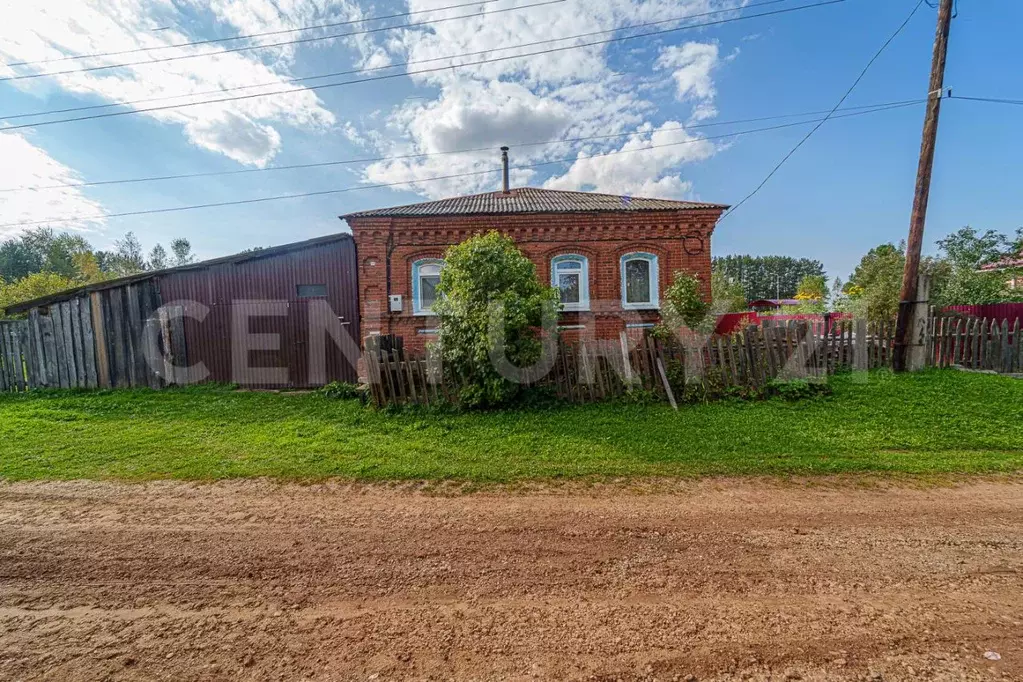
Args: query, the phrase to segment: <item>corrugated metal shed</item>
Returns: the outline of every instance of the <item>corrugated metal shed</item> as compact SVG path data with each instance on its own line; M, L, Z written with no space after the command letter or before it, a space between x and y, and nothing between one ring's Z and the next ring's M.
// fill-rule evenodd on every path
M492 215L545 213L667 211L728 208L723 205L717 204L625 196L585 192L562 191L528 187L509 190L508 194L500 191L451 198L396 207L369 210L349 214L341 217L406 217L464 215Z
M211 380L238 383L250 387L310 387L334 380L357 382L356 366L345 359L336 345L328 341L325 346L326 379L310 377L310 356L316 340L310 338L310 318L324 302L357 344L359 340L359 317L357 267L354 243L348 234L344 239L328 240L276 252L271 256L218 264L214 267L171 273L160 279L160 292L165 305L180 301L193 301L208 306L209 312L202 322L187 318L185 325L189 362L202 361L211 372ZM253 350L248 363L255 367L240 373L231 345L224 340L233 337L235 316L239 311L250 314L249 332L279 335L279 348L275 350ZM287 368L287 380L270 379L270 374L259 368ZM299 296L299 287L323 288L323 295Z
M46 322L57 311L66 317L68 304L89 305L94 309L96 340L85 354L107 370L98 372L97 385L126 386L180 384L145 361L142 354L145 345L170 345L152 336L160 328L168 335L167 308L181 306L190 311L201 311L205 317L175 322L185 343L175 345L175 365L203 363L208 371L205 380L239 384L251 388L312 387L336 380L355 382L358 343L360 331L356 251L351 234L338 234L291 244L247 252L175 268L145 273L77 288L8 307L8 314L27 313ZM244 350L239 344L241 324L247 323L248 333L276 335L267 339L274 348ZM344 330L354 342L347 359L330 336ZM58 350L40 355L57 355L54 366L58 378L65 354ZM80 351L72 338L69 348ZM41 334L40 348L49 336Z

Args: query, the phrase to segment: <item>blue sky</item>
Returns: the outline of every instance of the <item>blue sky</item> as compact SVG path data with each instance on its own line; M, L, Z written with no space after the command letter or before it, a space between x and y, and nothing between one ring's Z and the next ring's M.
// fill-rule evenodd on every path
M398 182L407 185L254 205L52 224L79 230L101 248L131 229L146 246L185 236L203 258L340 231L339 213L495 188L499 175L488 174L437 182L428 178L494 168L500 144L511 144L513 166L562 159L575 160L514 173L512 183L735 203L747 195L810 127L803 126L724 139L701 138L800 119L716 126L726 121L829 109L915 4L917 0L848 0L839 4L615 44L297 94L0 132L0 188L253 168L488 147L495 151L401 159L378 163L65 190L0 193L0 223L83 216ZM8 115L264 83L285 87L290 78L482 51L735 7L737 0L567 0L557 3L418 27L286 47L82 73L0 82L0 114ZM756 196L720 224L714 236L713 253L784 254L821 259L831 275L845 278L866 249L907 234L924 107L917 106L828 121ZM94 0L67 0L15 8L0 30L0 59L7 63L170 44L462 4L466 0ZM1023 223L1021 107L952 100L944 103L927 230L927 243L966 224L1010 233ZM1023 3L963 3L953 24L947 80L956 95L1023 98L1023 65L1014 30L1023 23ZM845 103L854 106L922 98L925 94L937 11L925 4ZM0 78L164 56L219 51L217 44L95 59L0 68ZM540 0L501 0L418 15L408 20L416 22L535 4ZM781 0L773 5L692 20L697 22L813 4L815 0ZM630 136L533 148L523 142L626 133ZM406 21L390 20L330 29L335 33ZM275 41L327 31L276 35ZM0 237L20 228L0 227Z

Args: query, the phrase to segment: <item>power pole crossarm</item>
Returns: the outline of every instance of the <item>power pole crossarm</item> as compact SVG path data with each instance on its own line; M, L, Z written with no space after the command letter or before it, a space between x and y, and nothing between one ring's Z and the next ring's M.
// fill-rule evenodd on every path
M911 324L917 293L918 276L936 143L939 116L944 84L944 76L953 5L953 0L940 0L936 35L934 45L928 98L912 212L896 329L894 365L896 371L905 371L908 346L912 337Z

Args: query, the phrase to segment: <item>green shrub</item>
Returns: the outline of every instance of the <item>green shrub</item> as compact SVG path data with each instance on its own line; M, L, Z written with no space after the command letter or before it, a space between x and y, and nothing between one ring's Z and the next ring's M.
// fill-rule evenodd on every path
M662 296L661 311L664 323L671 331L684 327L694 330L700 330L709 324L713 327L714 318L708 314L712 306L704 297L700 278L685 272L679 271L674 274L673 281Z
M778 397L788 401L796 401L831 395L832 391L831 385L826 381L792 380L773 379L767 384L765 392L767 397Z
M365 399L365 391L357 385L345 382L335 381L320 388L319 393L323 396L328 398L340 400L361 399Z
M438 290L441 295L432 307L440 319L440 346L445 370L459 387L458 403L469 408L503 406L515 401L523 386L504 375L497 366L504 361L511 369L529 366L540 359L543 348L541 333L545 321L551 328L549 333L553 334L560 302L558 290L540 283L535 266L509 239L493 231L485 235L477 235L447 250ZM503 353L498 342L498 335L503 336Z

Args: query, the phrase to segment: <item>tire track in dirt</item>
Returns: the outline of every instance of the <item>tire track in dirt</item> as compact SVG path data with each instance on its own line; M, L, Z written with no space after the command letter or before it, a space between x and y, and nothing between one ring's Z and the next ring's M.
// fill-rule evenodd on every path
M944 488L785 485L771 482L710 480L699 483L581 486L440 496L397 487L340 484L296 485L254 481L196 484L33 483L0 485L0 679L334 680L403 679L713 679L898 680L1023 679L1023 484L982 480ZM985 651L997 651L1002 660L987 660Z

